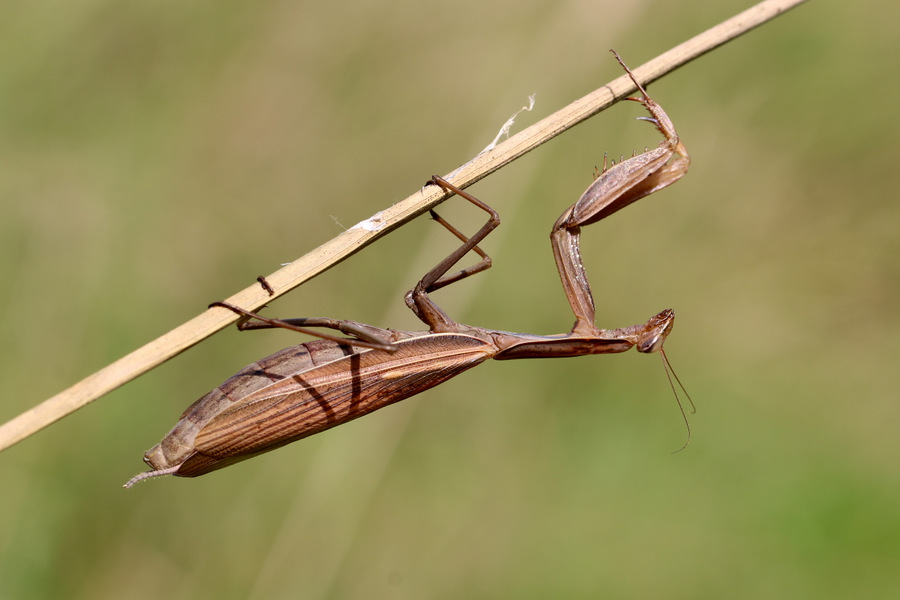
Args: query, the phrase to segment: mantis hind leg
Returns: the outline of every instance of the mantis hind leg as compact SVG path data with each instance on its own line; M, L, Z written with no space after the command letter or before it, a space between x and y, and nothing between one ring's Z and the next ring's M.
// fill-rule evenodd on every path
M242 317L237 324L238 329L242 331L248 330L282 328L352 346L391 351L396 349L389 331L353 321L318 317L304 318L278 319L266 317L226 302L216 302L211 304L209 308L220 307L228 309ZM355 337L351 338L344 338L308 329L312 327L316 327L332 329Z

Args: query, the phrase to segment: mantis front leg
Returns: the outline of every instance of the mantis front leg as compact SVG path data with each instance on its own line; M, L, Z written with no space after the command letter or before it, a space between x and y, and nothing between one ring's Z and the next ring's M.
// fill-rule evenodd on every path
M595 307L586 272L580 254L580 227L597 222L635 201L675 182L687 172L690 162L686 149L679 139L672 122L663 110L647 93L618 55L612 51L616 58L634 82L641 94L641 98L628 98L644 105L651 115L647 120L654 124L664 137L657 147L607 168L606 163L600 176L591 184L578 201L557 220L551 233L551 243L563 287L576 318L572 332L586 335L595 334L598 330L594 324Z

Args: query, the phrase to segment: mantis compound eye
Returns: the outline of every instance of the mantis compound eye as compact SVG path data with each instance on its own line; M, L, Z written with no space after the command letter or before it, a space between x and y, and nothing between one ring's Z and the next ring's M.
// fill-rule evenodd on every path
M637 351L643 353L653 353L659 351L663 346L667 332L659 332L654 335L640 341L637 346Z

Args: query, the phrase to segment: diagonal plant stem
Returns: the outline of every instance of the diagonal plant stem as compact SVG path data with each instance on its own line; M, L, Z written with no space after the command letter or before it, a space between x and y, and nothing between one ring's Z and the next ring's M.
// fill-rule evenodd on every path
M112 363L65 390L0 426L0 451L32 435L45 427L150 370L236 321L238 316L225 308L212 308ZM272 295L261 284L255 284L229 297L226 302L251 310L256 310L342 261L371 243L440 203L447 196L437 185L418 190L409 197L365 220L265 278L272 291ZM487 151L481 153L445 177L460 188L466 188L563 132L607 108L637 89L628 77L623 75L552 114ZM690 61L747 32L806 0L765 0L632 70L637 79L645 86Z

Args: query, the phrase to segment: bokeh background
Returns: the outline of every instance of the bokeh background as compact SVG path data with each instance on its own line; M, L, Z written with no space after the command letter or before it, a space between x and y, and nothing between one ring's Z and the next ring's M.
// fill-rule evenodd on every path
M629 326L671 306L679 315L667 352L697 405L691 446L679 454L686 432L657 358L638 355L489 363L415 399L281 450L200 479L160 479L124 492L120 484L144 467L141 454L164 435L189 403L253 360L299 340L288 332L244 333L228 330L0 455L0 597L5 598L797 598L896 598L900 592L900 326L900 222L895 175L900 155L897 6L812 1L656 82L650 91L671 115L695 162L686 179L583 233L601 327ZM0 419L9 419L162 333L417 189L433 173L447 173L486 146L505 119L537 92L537 109L518 118L522 128L619 75L610 46L635 66L749 6L749 0L686 1L380 2L112 2L105 0L4 4L0 17ZM558 282L547 237L552 222L587 186L605 151L628 154L658 141L636 104L617 105L471 188L500 211L504 225L484 244L496 264L491 271L435 295L463 323L542 334L566 331L573 321ZM401 295L454 244L452 238L421 218L272 305L272 315L349 318L396 328L418 328ZM484 217L457 201L442 210L470 232Z

